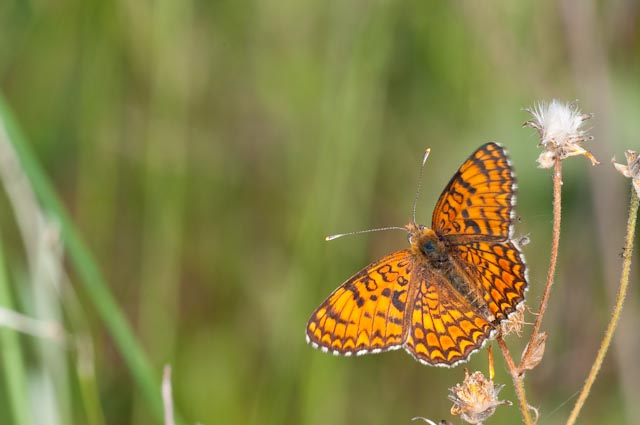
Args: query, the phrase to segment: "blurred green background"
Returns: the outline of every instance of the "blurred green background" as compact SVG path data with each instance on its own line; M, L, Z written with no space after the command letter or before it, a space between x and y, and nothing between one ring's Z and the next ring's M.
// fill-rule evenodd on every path
M340 283L376 257L407 246L402 232L384 232L324 242L325 234L408 223L423 149L430 146L417 220L428 225L436 198L458 166L479 144L496 139L508 148L519 179L517 235L530 235L525 253L530 269L529 306L536 311L548 264L552 214L550 171L536 169L537 138L533 130L520 128L529 115L521 109L543 99L579 100L582 110L596 113L590 123L595 140L587 146L604 164L595 168L582 156L564 162L563 230L557 279L543 327L550 332L545 358L526 378L529 401L540 410L542 424L563 424L598 348L618 282L630 184L608 164L612 156L639 146L640 88L640 7L636 1L355 1L85 1L0 1L0 89L16 123L96 260L110 290L146 355L158 384L164 364L172 364L175 406L186 424L408 424L416 416L462 422L449 414L448 389L464 378L463 367L444 369L421 366L403 351L357 358L336 358L307 346L303 334L309 314ZM103 317L118 317L89 294L73 261L47 271L38 287L28 243L23 239L11 196L0 196L0 220L7 280L2 304L36 319L63 325L73 345L4 330L0 342L0 424L156 424L162 421L128 366ZM614 345L578 423L638 423L640 384L637 277L634 272L632 289ZM509 377L496 346L496 381L507 384L500 398L516 401ZM499 408L489 424L521 423L516 406ZM507 339L517 359L531 327ZM488 370L486 349L468 363L470 370ZM55 219L43 238L58 249L55 224Z

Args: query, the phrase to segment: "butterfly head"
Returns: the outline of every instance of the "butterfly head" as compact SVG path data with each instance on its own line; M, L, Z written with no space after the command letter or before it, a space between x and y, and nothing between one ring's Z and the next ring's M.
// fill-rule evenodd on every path
M449 264L449 257L447 248L445 244L432 229L422 225L410 223L406 227L409 234L408 237L412 252L416 257L424 259L436 269L441 269L445 267Z
M436 233L431 229L421 224L409 223L405 227L408 233L408 240L412 247L413 248L419 248L423 245L428 245L429 250L436 247L435 246L438 240Z
M407 233L407 238L410 244L413 246L426 227L425 226L420 224L416 224L415 222L411 222L404 227L406 229Z

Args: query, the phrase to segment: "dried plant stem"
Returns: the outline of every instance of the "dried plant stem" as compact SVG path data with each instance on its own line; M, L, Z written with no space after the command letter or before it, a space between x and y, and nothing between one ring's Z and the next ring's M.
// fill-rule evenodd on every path
M561 198L562 176L562 163L560 157L556 156L554 165L553 180L553 227L550 262L545 288L541 299L537 317L533 329L530 340L525 353L523 355L523 361L528 358L534 345L532 343L537 337L540 331L541 324L547 305L556 270L559 246L561 223Z
M10 309L4 307L0 307L0 327L8 328L26 334L36 337L48 339L62 343L67 343L67 337L65 329L60 323L53 321L46 321L32 318Z
M175 425L173 403L172 389L171 376L172 367L168 364L164 366L163 373L162 388L161 386L163 402L164 410L164 421L165 425Z
M528 425L533 424L522 377L522 365L529 363L529 358L534 354L534 348L540 345L534 342L539 340L539 336L542 319L546 310L551 289L555 275L558 255L561 223L561 198L562 176L562 166L560 157L556 156L554 164L553 181L553 229L550 261L545 288L541 299L538 313L530 339L525 352L523 354L520 367L516 366L502 337L498 336L497 341L501 349L511 375L519 402L521 412L523 417L524 423Z
M623 257L622 273L614 307L611 319L608 325L598 353L574 407L567 421L567 425L571 425L575 423L579 413L584 404L602 364L610 344L617 325L619 321L620 315L626 295L628 286L633 247L638 208L640 201L635 191L632 187L631 199Z
M501 334L496 339L499 346L502 352L513 381L517 397L518 397L519 405L525 425L533 425L528 403L526 398L526 394L523 381L518 367L516 366L505 342Z

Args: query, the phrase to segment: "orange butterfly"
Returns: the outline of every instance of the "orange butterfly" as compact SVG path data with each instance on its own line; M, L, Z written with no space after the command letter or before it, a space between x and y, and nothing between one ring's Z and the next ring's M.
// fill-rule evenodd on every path
M413 222L404 227L408 233L410 248L393 253L369 265L342 284L313 313L306 327L307 341L316 348L338 355L358 355L404 348L416 359L425 364L450 367L465 361L497 334L499 325L517 311L523 302L527 284L525 261L515 241L511 240L514 212L516 183L510 163L503 148L495 143L487 143L474 152L461 166L445 188L434 209L431 229Z

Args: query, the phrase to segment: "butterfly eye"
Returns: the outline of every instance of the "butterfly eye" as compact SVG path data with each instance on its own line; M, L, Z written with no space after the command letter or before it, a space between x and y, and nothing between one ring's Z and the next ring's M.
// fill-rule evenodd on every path
M423 244L423 248L426 253L433 252L431 251L435 250L435 247L432 241L427 241L427 242Z

